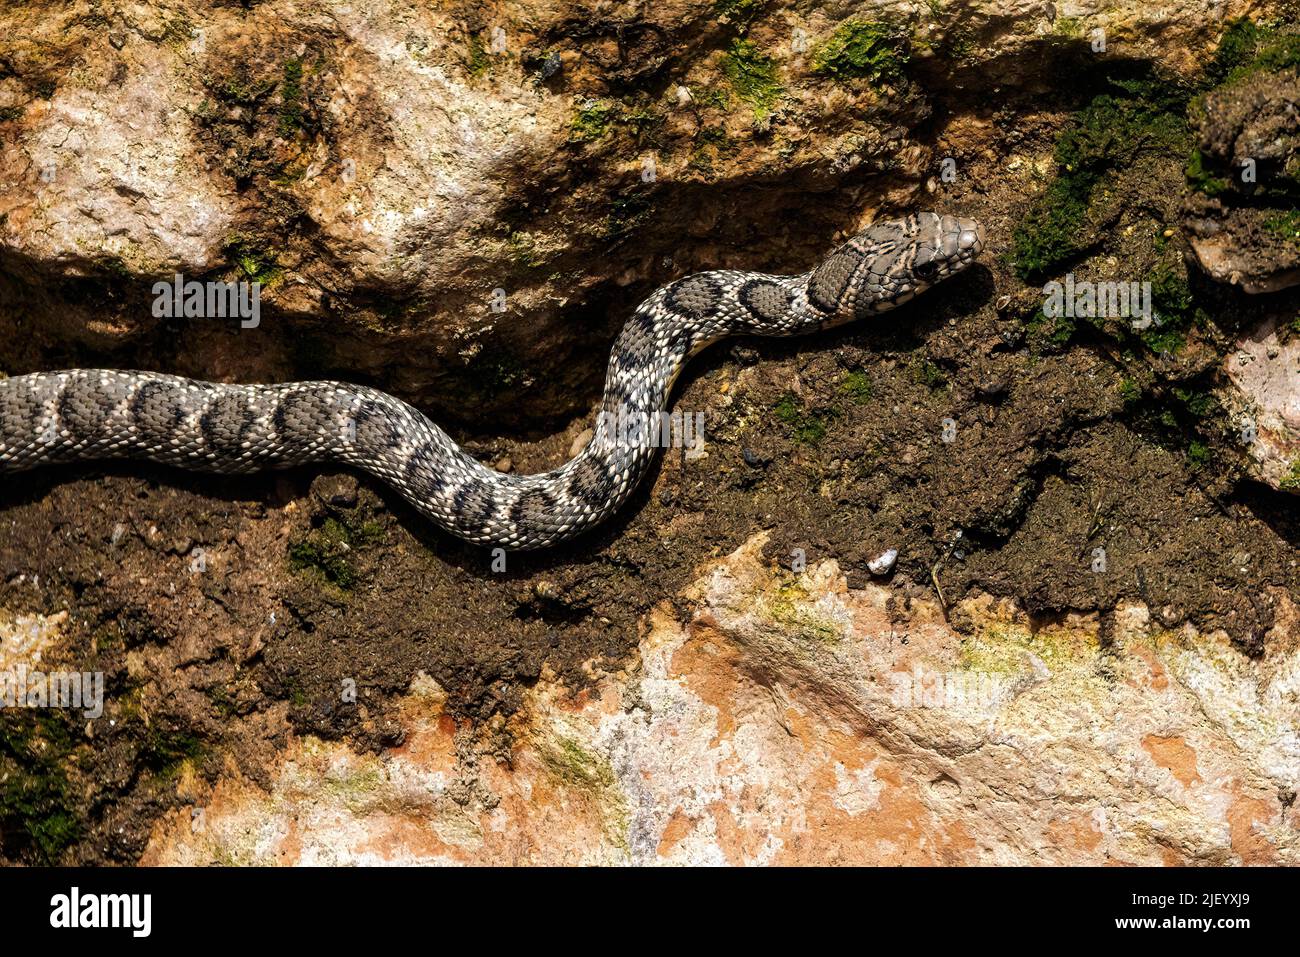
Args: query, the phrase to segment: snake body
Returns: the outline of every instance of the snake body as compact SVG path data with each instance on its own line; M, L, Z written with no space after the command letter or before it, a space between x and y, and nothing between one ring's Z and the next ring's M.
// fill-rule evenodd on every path
M230 475L314 463L338 463L366 471L398 490L418 511L450 533L472 543L522 550L548 547L600 524L623 504L649 469L658 443L628 440L627 430L600 427L582 452L553 471L530 475L503 474L478 463L423 414L405 402L374 389L329 380L269 385L220 384L148 372L79 369L17 376L0 381L0 472L14 472L48 464L112 458L142 459L166 465ZM838 248L811 271L793 277L729 270L698 273L665 285L641 303L618 336L609 361L599 422L656 421L685 362L708 344L731 335L790 336L814 331L889 310L972 263L983 247L983 232L975 222L924 212L871 226Z

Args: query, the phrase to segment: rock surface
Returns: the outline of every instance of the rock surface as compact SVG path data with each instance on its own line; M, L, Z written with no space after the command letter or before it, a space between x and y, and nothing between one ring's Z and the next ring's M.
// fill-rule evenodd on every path
M1199 111L1201 116L1199 154L1204 165L1222 174L1209 182L1208 195L1193 192L1189 204L1190 241L1202 268L1214 279L1237 285L1251 294L1276 292L1300 283L1300 218L1294 212L1294 199L1278 208L1277 190L1300 190L1300 114L1296 105L1300 97L1300 71L1262 72L1208 93Z
M908 206L938 161L915 131L941 103L1042 87L1061 50L1095 42L1187 72L1214 40L1221 17L1249 12L1253 4L1040 3L1034 0L875 5L871 20L893 24L865 62L827 65L824 50L865 15L856 6L675 0L597 17L567 0L439 10L401 0L349 4L272 0L254 5L185 3L114 5L77 0L33 18L24 4L0 12L3 58L0 74L0 248L8 277L0 292L25 340L11 368L42 366L41 349L112 348L152 365L174 331L149 318L147 291L158 277L220 275L264 281L269 319L256 335L227 336L191 324L176 364L207 378L273 379L338 370L369 378L456 421L474 420L458 396L472 397L476 411L529 423L584 411L574 397L600 382L600 358L627 308L658 284L696 269L732 265L797 270L884 204ZM112 281L110 295L87 295L86 277ZM525 371L543 366L567 371L542 378Z
M1280 336L1277 324L1269 321L1238 341L1236 350L1225 359L1223 370L1233 389L1223 393L1235 413L1241 441L1249 451L1254 476L1276 489L1300 494L1300 338Z
M1037 624L991 600L971 600L954 610L955 631L928 600L903 607L885 587L849 590L832 560L796 577L763 564L757 538L703 572L683 596L690 610L679 620L665 604L650 615L634 669L600 676L593 688L575 695L544 677L511 730L515 744L504 749L490 729L476 734L442 713L442 691L427 678L417 681L404 705L405 744L380 758L311 739L294 741L265 789L232 774L209 792L184 783L197 807L160 822L144 861L159 864L247 863L1140 864L1300 864L1300 812L1295 803L1300 770L1300 661L1295 608L1286 598L1268 654L1251 661L1218 635L1163 629L1140 605L1117 609L1104 625L1092 617Z

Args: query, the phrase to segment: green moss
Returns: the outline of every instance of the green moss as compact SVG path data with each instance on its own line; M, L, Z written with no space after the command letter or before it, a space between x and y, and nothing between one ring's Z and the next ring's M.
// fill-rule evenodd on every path
M863 78L873 82L896 82L902 78L909 55L906 38L897 28L882 22L852 18L845 21L812 53L811 70L815 74L841 80L853 78Z
M1058 16L1052 24L1051 31L1052 36L1068 39L1079 39L1084 37L1086 30L1083 19L1079 17Z
M718 17L726 22L746 26L761 14L766 4L766 0L715 0L714 11Z
M846 374L840 385L840 390L845 393L857 404L863 404L870 400L872 393L872 387L870 379L864 372L854 371Z
M1017 275L1024 281L1037 284L1088 249L1089 208L1095 191L1118 171L1130 170L1142 154L1151 152L1184 155L1190 141L1190 131L1184 115L1188 91L1176 84L1151 75L1111 79L1111 92L1097 95L1079 112L1058 139L1054 153L1057 174L1013 232L1011 259Z
M1207 167L1205 157L1199 149L1194 149L1190 155L1185 170L1185 175L1190 188L1210 197L1219 196L1230 188L1230 183L1226 178L1215 174Z
M628 131L638 146L656 142L658 133L665 119L664 114L647 105L630 105L611 100L589 99L579 108L570 122L569 143L593 142L601 139L620 127Z
M104 261L103 266L106 273L111 276L118 279L128 279L132 276L130 270L124 262L118 257L114 257Z
M484 383L487 389L492 392L498 392L521 384L526 377L527 369L524 363L514 354L499 350L491 350L479 354L473 364L475 378Z
M229 238L224 248L228 260L241 271L248 280L258 282L264 286L272 285L283 277L283 272L274 253L262 248L251 238L239 233Z
M936 45L931 45L927 37L913 37L910 41L911 49L931 49L945 61L961 66L975 65L979 60L984 47L978 31L970 25L958 23L951 26Z
M702 107L718 109L724 111L730 108L730 97L727 91L721 85L698 89L691 89L691 94L693 101Z
M1018 675L1023 673L1026 651L1040 658L1054 671L1058 665L1062 668L1090 662L1100 650L1097 635L1088 632L1047 629L1032 632L1019 625L990 623L978 626L974 633L962 639L959 663L962 669L992 674Z
M140 760L162 777L169 778L176 776L185 762L200 759L205 752L205 745L198 736L185 729L167 729L155 724L149 727L141 744Z
M213 685L204 692L221 718L226 719L234 717L237 712L237 704L231 693L230 689L223 685Z
M1137 403L1142 394L1142 390L1134 379L1126 377L1121 380L1119 389L1121 401L1127 406L1131 406Z
M1281 479L1279 485L1279 489L1290 491L1300 491L1300 457L1292 462L1288 471Z
M1277 213L1265 219L1262 225L1265 230L1281 239L1300 245L1300 210L1293 209Z
M586 750L576 741L567 737L558 737L553 746L539 749L539 755L548 771L555 777L569 786L587 790L599 790L613 788L618 781L608 761Z
M1187 450L1187 457L1188 467L1194 471L1198 471L1204 468L1210 462L1210 450L1204 443L1194 439L1190 444Z
M1300 66L1300 35L1257 23L1243 17L1227 22L1214 56L1204 74L1208 86L1230 85L1260 71L1273 71Z
M1218 409L1218 402L1210 392L1181 387L1173 387L1172 394L1181 403L1189 416L1194 419L1203 419L1212 414Z
M818 614L809 604L809 593L798 581L783 583L767 603L768 616L774 621L786 626L804 639L825 643L838 642L844 634L836 622Z
M608 240L615 242L623 240L648 222L652 212L652 202L648 193L638 191L615 196L611 202L610 211L604 223L603 236Z
M715 162L735 152L736 145L724 127L718 127L701 127L694 137L694 145L689 162L691 167L707 175L712 175Z
M1300 66L1300 35L1288 33L1264 37L1258 46L1256 56L1246 67L1244 72L1267 71L1272 72ZM1234 78L1230 73L1229 82Z
M654 143L657 139L657 134L665 119L664 115L648 107L635 107L624 110L618 121L623 124L632 134L637 144Z
M1256 23L1244 18L1228 22L1221 37L1215 56L1203 74L1200 88L1204 93L1218 92L1260 72L1272 72L1300 67L1300 34L1291 26L1283 27ZM1186 171L1189 187L1211 197L1219 197L1242 185L1237 179L1238 170L1193 149L1189 154ZM1246 190L1255 205L1267 200L1271 206L1290 209L1300 203L1300 172L1293 167L1267 176L1256 186ZM1300 240L1300 222L1285 210L1264 223L1265 228L1286 239ZM1202 95L1192 102L1191 112L1198 118L1206 119L1206 97Z
M1206 69L1206 80L1211 85L1218 85L1227 80L1230 75L1253 59L1258 42L1259 31L1255 23L1248 18L1244 17L1228 21L1221 36L1213 59Z
M345 766L336 771L332 771L323 781L323 790L355 813L362 814L373 808L383 798L383 788L387 779L372 757L359 766Z
M303 76L303 65L301 60L294 58L286 61L283 68L283 78L280 89L281 103L278 126L280 134L285 137L292 137L302 126L304 113L302 80Z
M346 592L356 585L357 573L353 564L353 557L356 550L383 539L383 528L376 522L368 521L350 525L331 516L303 538L290 544L288 555L291 569L315 576L324 583Z
M1026 328L1031 337L1033 346L1038 352L1050 352L1062 350L1073 337L1078 327L1076 320L1064 315L1050 317L1041 309L1026 321Z
M1146 278L1151 284L1151 295L1154 322L1151 327L1141 332L1140 337L1153 352L1175 354L1184 346L1187 332L1197 325L1202 325L1209 319L1204 310L1196 305L1185 275L1180 269L1163 262Z
M480 33L470 33L468 40L467 65L469 73L476 77L483 75L490 69L491 59L487 46Z
M55 864L64 850L79 838L82 830L68 773L72 766L71 756L75 746L68 718L63 713L44 710L0 713L0 827L5 833L5 851L12 859L23 835L29 837L33 863Z
M515 231L510 234L506 241L509 252L510 259L517 265L524 268L533 269L544 265L545 257L538 249L533 235L526 231Z
M249 106L259 101L275 89L277 81L269 78L255 76L242 67L218 80L215 85L211 84L217 96L226 102L241 106Z
M300 709L306 708L310 704L310 699L301 681L297 678L292 678L286 683L285 690L287 698L293 707Z
M631 822L627 799L619 785L618 778L609 760L602 755L588 750L577 740L561 733L554 736L538 736L535 740L537 753L545 769L558 783L590 797L599 811L605 836L616 846L624 850L628 848L628 833Z
M164 24L162 36L163 42L173 46L190 43L194 37L194 27L189 17L183 14L168 17Z
M755 116L760 119L768 114L781 96L783 91L777 80L776 66L772 60L761 52L753 41L737 39L731 45L723 58L723 72L736 95L754 109Z
M608 133L619 112L616 104L602 100L589 100L577 112L570 125L570 134L569 138L571 142L588 142L600 139Z
M914 380L932 390L939 390L947 385L946 377L938 366L927 358L921 358L912 366L912 373Z
M804 444L815 445L823 439L827 432L827 421L821 416L804 410L793 394L787 394L781 398L774 407L773 411L779 421L788 426L795 440Z
M1050 184L1045 194L1032 205L1026 216L1013 232L1011 256L1016 274L1025 282L1037 283L1083 252L1086 246L1081 234L1087 216L1088 202L1093 184L1074 177L1059 177Z

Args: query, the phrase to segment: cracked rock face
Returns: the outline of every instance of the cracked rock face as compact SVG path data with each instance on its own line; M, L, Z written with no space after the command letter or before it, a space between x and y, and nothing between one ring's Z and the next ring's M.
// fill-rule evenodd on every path
M491 734L475 734L446 717L437 685L418 680L405 704L406 742L381 758L307 738L290 747L266 788L233 776L197 797L201 826L187 810L159 823L144 860L153 863L434 863L1295 864L1300 850L1296 702L1300 689L1300 649L1292 639L1270 642L1265 657L1251 660L1218 635L1162 629L1140 605L1117 610L1104 643L1095 617L1038 626L1008 606L977 598L954 610L961 632L946 624L935 605L921 600L901 615L884 587L849 590L833 561L794 578L761 562L761 536L709 568L686 590L687 616L675 619L665 604L651 616L636 668L601 676L593 689L574 695L544 678L515 726L507 753ZM1277 635L1295 635L1295 607L1282 595Z

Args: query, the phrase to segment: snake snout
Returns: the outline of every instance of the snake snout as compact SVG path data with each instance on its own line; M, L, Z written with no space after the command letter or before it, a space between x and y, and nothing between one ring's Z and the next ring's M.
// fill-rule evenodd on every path
M958 219L958 226L959 230L958 237L958 245L960 252L969 253L970 258L977 256L982 252L985 242L985 232L983 226L974 220L968 219Z
M936 228L935 239L937 247L937 254L948 262L950 271L955 272L964 268L977 258L983 249L985 240L985 234L982 226L975 220L946 215L936 217Z

